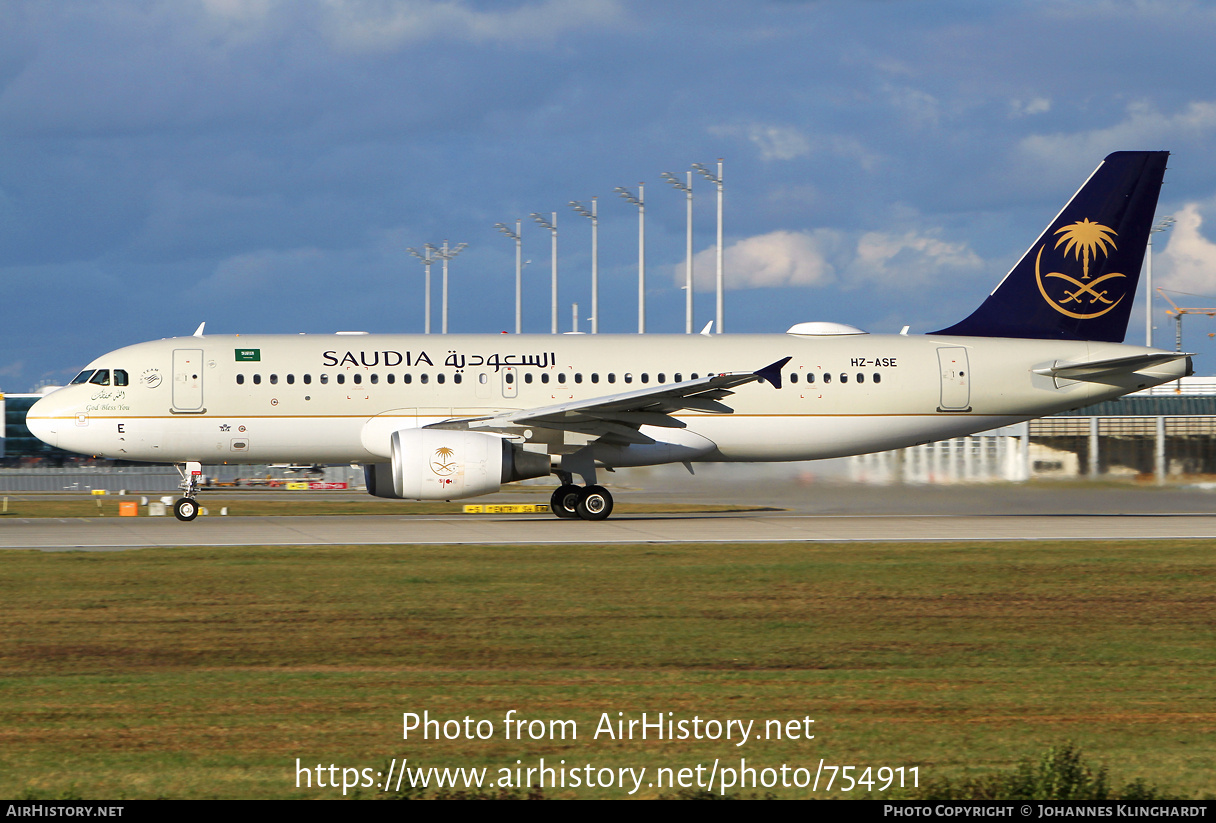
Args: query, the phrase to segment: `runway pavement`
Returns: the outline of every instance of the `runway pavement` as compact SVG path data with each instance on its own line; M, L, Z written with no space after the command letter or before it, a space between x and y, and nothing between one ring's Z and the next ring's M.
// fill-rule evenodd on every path
M813 541L892 541L1181 538L1216 538L1216 516L1183 515L1033 516L847 516L839 517L733 515L620 518L593 524L527 516L463 518L400 517L301 517L209 518L190 524L150 519L122 521L115 519L24 520L4 524L0 547L48 550L114 550L155 547L250 545L440 544L582 544Z
M30 519L0 520L0 548L54 550L115 550L152 547L251 545L440 544L584 544L815 541L1065 540L1199 538L1216 539L1216 492L1193 487L1146 488L1103 484L940 487L876 487L842 483L741 483L733 476L730 481L683 485L664 478L661 491L640 485L615 489L617 501L746 503L781 506L785 511L666 515L617 514L604 522L561 521L549 515L365 516L323 517L201 517L191 523L180 523L171 517ZM492 496L477 502L536 501L537 494Z

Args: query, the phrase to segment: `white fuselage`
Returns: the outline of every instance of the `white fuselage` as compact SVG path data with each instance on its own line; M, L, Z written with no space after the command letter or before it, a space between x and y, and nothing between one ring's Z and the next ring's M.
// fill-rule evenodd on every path
M743 385L723 401L734 413L678 412L683 429L641 427L658 445L597 447L596 461L612 467L680 461L791 461L874 452L981 431L1111 398L1182 376L1186 363L1178 361L1097 382L1075 382L1033 373L1054 364L1131 356L1156 350L1110 343L904 335L423 335L218 336L172 338L125 347L95 359L87 369L110 371L109 385L82 382L55 391L33 406L26 420L35 435L63 449L111 458L154 462L255 463L279 462L374 463L388 461L391 432L457 418L472 418L627 392L721 372L752 371L788 356L779 390L762 382ZM536 427L518 432L532 450L560 454L587 442L574 433Z

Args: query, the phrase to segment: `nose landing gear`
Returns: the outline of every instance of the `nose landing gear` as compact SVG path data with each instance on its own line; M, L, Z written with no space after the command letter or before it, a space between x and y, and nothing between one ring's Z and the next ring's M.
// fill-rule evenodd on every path
M183 491L184 496L175 502L173 508L175 517L180 521L188 522L193 520L197 517L199 508L196 499L202 478L201 464L197 462L187 462L177 466L178 471L182 478L180 487Z

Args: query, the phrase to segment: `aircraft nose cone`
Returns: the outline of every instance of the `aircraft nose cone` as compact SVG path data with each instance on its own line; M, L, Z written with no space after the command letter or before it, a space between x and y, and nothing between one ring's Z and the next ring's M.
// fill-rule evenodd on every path
M34 403L27 413L26 426L34 436L53 447L57 447L58 435L56 429L56 422L51 416L52 412L45 398Z

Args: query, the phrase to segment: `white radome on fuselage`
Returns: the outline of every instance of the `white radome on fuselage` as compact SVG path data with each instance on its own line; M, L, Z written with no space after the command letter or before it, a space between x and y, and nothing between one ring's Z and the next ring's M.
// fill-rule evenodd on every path
M51 393L31 410L28 419L34 433L63 449L110 458L158 462L257 463L279 462L376 463L388 461L391 433L455 418L475 418L615 394L723 372L749 372L787 356L780 390L759 381L738 388L724 402L733 413L685 411L674 414L687 428L641 427L641 432L676 449L617 445L596 448L596 461L610 467L689 461L793 461L869 453L977 432L1085 405L1178 378L1185 373L1186 361L1176 360L1102 382L1062 380L1034 372L1060 363L1105 360L1160 351L1137 346L1097 342L868 334L824 335L245 335L172 338L125 347L97 358L85 370L125 370L128 386L71 385ZM579 436L523 426L517 434L536 451L566 452Z

